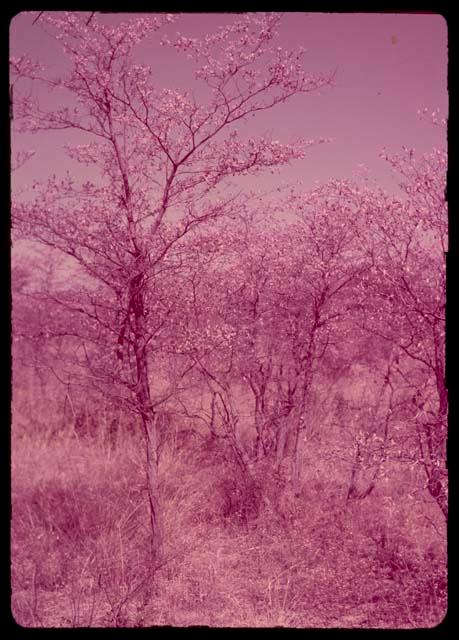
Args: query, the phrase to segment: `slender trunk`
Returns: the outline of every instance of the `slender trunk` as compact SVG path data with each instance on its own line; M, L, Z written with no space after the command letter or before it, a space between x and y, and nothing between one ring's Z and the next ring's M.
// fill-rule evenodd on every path
M222 387L222 390L214 392L215 404L212 410L213 414L217 409L220 416L225 433L227 439L236 461L243 470L250 465L250 459L239 436L238 429L239 418L236 411L233 410L234 405L232 395L228 388ZM219 407L217 404L217 398L219 401Z
M428 481L427 485L430 495L435 499L446 520L448 516L448 478L446 454L447 439L448 391L445 380L444 359L444 349L436 334L435 338L436 358L435 374L438 398L438 411L436 424L425 426L425 435L427 447L427 452L422 445L422 436L418 429L418 437L420 437L421 453ZM428 461L425 460L425 453L428 454Z
M276 467L277 471L279 471L284 458L287 439L288 431L288 416L284 416L281 420L280 428L278 434L276 450Z
M264 454L263 433L263 416L261 410L261 402L259 397L256 397L255 402L255 426L257 435L256 444L256 462L260 462L262 459Z
M300 494L300 483L301 467L302 449L301 445L302 441L300 437L300 421L298 420L295 425L294 446L294 451L292 463L292 490L295 497L298 497Z
M264 451L262 440L260 436L260 434L259 433L257 437L256 452L256 461L259 462L261 461L263 457Z
M441 362L435 370L437 386L438 398L439 403L436 424L426 424L418 430L418 434L421 457L427 477L427 488L431 496L435 500L446 520L448 516L448 478L446 454L447 434L448 396L442 364Z
M300 481L302 461L302 432L304 433L306 425L306 419L309 394L312 382L312 374L309 368L304 373L303 377L300 401L298 406L294 413L294 435L291 482L293 494L297 497L300 493ZM308 351L307 362L311 362L314 344L312 343Z
M152 540L152 549L156 558L160 559L162 552L164 534L163 529L162 512L159 489L159 472L158 439L157 417L151 402L149 388L146 383L148 379L143 381L137 394L137 401L142 421L144 431L146 448L146 469L147 489L150 512L150 516ZM142 367L143 371L147 373L146 367Z
M148 362L146 344L146 333L144 304L143 273L138 273L131 282L130 302L134 315L134 348L136 364L137 381L135 396L144 431L146 447L146 474L148 499L149 503L153 554L158 561L161 557L164 538L162 510L159 487L159 459L158 450L159 440L157 416L152 402L149 381Z
M292 490L295 497L298 497L300 493L300 481L302 461L302 432L304 432L306 411L305 392L300 406L295 413L294 426L294 434L293 451L291 481Z
M448 498L446 473L442 474L438 469L434 469L431 474L428 480L427 487L431 496L435 500L442 512L446 521L448 517Z
M282 379L284 375L284 370L282 364L279 369L278 390L278 406L280 410L279 420L280 424L276 434L276 456L275 463L276 471L280 472L281 466L285 456L289 427L289 418L294 406L294 400L297 383L296 376L292 380L287 372L288 378L285 389L282 385Z
M351 498L355 497L356 493L356 479L358 471L358 468L360 464L360 446L361 445L357 444L355 459L354 460L351 471L351 476L348 490L346 500L350 500Z
M146 465L147 487L150 515L150 519L152 535L152 548L155 559L160 560L162 554L164 538L162 511L159 490L158 444L156 420L156 417L152 411L149 415L143 416L142 420L146 438Z
M424 465L427 477L427 487L430 494L437 503L446 520L448 516L448 492L447 485L448 477L446 462L446 435L441 432L446 428L445 421L445 416L440 416L437 424L433 427L427 427L425 435L427 443L427 447L423 447L423 451ZM428 457L427 462L425 459L426 453Z
M289 396L289 403L280 418L280 427L277 434L276 449L276 470L279 472L283 461L287 453L286 451L291 421L291 418L294 414L293 407L294 409L293 393Z
M236 460L241 467L244 471L250 467L251 467L251 461L249 456L244 446L239 437L237 429L237 419L231 424L231 432L230 441Z

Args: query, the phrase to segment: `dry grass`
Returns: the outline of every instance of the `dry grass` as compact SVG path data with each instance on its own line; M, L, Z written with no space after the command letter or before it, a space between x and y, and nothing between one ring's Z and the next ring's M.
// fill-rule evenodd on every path
M346 469L337 466L331 474L329 463L321 458L319 445L311 444L305 458L302 495L294 500L266 469L262 474L262 488L271 506L260 500L259 489L241 478L240 474L218 450L207 450L197 443L179 447L176 442L165 443L161 460L161 490L165 516L166 543L164 564L155 570L150 551L143 453L138 438L124 432L113 450L102 439L80 438L70 430L25 429L29 416L16 412L12 443L12 527L13 615L20 625L34 627L95 627L171 625L175 626L204 625L219 627L361 627L392 628L433 627L442 620L446 608L445 531L435 505L400 496L400 484L395 481L362 501L345 503Z

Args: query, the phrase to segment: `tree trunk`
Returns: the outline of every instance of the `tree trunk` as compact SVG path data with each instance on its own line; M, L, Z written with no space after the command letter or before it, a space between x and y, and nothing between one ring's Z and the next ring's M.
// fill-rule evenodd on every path
M300 400L299 405L293 412L294 420L294 435L291 483L293 493L296 498L300 493L300 480L302 460L302 438L304 433L310 387L312 382L312 375L309 369L305 371L303 380ZM308 361L312 359L313 345L309 347L308 356Z
M301 457L302 451L300 433L300 426L299 421L296 426L295 432L294 443L294 450L292 464L292 490L295 497L299 497L301 487L300 483L301 467Z
M284 416L286 417L281 418L281 423L280 428L278 433L276 449L276 468L279 472L284 457L287 440L288 430L288 416Z
M256 444L256 461L257 463L261 461L264 455L263 431L264 421L260 406L261 404L260 398L256 397L255 402L255 426L257 435Z
M436 501L442 512L446 521L448 517L448 500L447 483L446 472L442 472L437 469L433 469L428 479L427 487L432 498Z
M159 560L162 554L163 539L164 535L162 513L159 488L159 467L158 444L159 440L158 436L157 417L151 402L150 394L147 377L139 386L141 387L137 394L137 400L144 430L146 449L146 469L147 489L150 512L150 516L152 539L152 548L155 558ZM142 370L147 374L146 362Z
M305 403L303 399L298 412L295 412L295 418L294 423L295 427L293 449L291 484L293 493L295 497L298 497L300 493L300 481L302 457L302 441L301 432L304 431L305 409Z
M164 537L162 510L159 489L158 443L158 437L155 412L151 412L142 418L146 439L146 463L147 489L150 512L150 518L152 537L152 549L155 559L159 561L162 556Z
M426 469L428 478L428 489L430 494L436 501L446 520L448 516L448 490L447 486L448 478L446 453L448 424L448 390L446 386L443 357L444 353L444 349L438 349L437 353L441 354L438 359L435 371L439 405L437 422L435 426L428 429L427 436L427 442L430 460L430 470Z
M159 486L159 461L158 448L159 440L157 416L152 402L149 383L148 362L146 344L146 333L144 303L143 274L139 273L132 279L130 287L130 302L134 315L134 347L137 378L135 395L138 409L141 416L145 436L146 450L146 468L147 490L149 503L152 541L152 551L157 562L162 556L164 537L162 508L161 504Z

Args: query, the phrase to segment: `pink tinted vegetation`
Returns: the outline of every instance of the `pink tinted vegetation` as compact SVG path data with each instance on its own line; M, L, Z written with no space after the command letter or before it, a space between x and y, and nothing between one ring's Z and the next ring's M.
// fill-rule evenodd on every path
M102 508L98 488L83 483L70 502L51 489L35 496L37 527L47 525L59 541L73 539L80 579L72 594L72 626L147 626L151 623L238 625L240 616L245 626L418 626L436 624L445 610L443 538L438 533L447 518L445 336L446 152L439 148L421 157L405 147L400 155L382 154L400 180L401 196L390 196L380 188L333 178L314 189L287 188L275 200L244 189L240 178L277 170L301 158L324 139L281 142L269 135L245 135L236 127L259 113L332 84L332 75L307 75L301 53L275 46L281 14L242 14L205 38L161 36L161 30L178 17L167 14L141 16L112 25L92 14L41 12L37 24L58 40L68 61L68 70L56 78L26 56L11 59L15 125L19 134L58 130L79 132L82 143L65 146L70 159L93 170L89 180L55 176L31 185L30 196L13 195L13 238L45 249L27 264L19 258L13 264L15 377L16 398L20 398L21 376L33 370L44 398L52 379L63 397L62 423L71 423L70 442L106 457L97 467L111 513ZM201 94L157 87L150 67L134 61L135 46L153 37L191 60ZM225 543L243 545L238 557L248 574L225 582L229 565L219 564ZM50 109L33 97L35 83L63 97L58 107ZM36 563L30 624L39 625ZM63 426L55 426L48 443L63 448ZM19 170L33 152L19 152L11 166ZM417 528L427 518L439 536L424 528L417 548ZM107 602L105 617L95 612L97 593ZM80 604L89 592L93 601L84 618ZM127 423L124 444L117 445L117 434ZM357 594L354 586L364 574L369 578ZM81 544L87 554L83 563L75 550ZM66 256L61 274L54 256ZM137 485L140 497L132 498L128 485ZM75 469L67 466L64 475L69 484ZM356 602L346 603L341 595L349 592ZM163 597L161 612L151 603ZM430 119L445 126L436 111ZM218 598L229 589L224 607ZM407 477L405 494L398 486Z

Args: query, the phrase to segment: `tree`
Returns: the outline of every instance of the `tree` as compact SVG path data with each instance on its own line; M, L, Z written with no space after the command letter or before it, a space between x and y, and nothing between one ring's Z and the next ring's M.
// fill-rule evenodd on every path
M406 198L384 200L380 205L372 223L373 234L372 253L374 261L376 281L373 290L383 321L378 316L369 314L366 324L368 329L392 343L397 349L399 358L394 372L398 374L398 384L410 394L411 406L411 422L415 426L418 449L418 460L425 472L428 490L447 518L448 513L446 451L448 401L445 374L446 255L448 248L447 204L445 196L446 182L446 149L436 149L418 159L412 149L403 148L403 154L396 156L383 155L400 177L400 186Z
M349 330L349 317L353 310L356 285L371 266L356 233L357 221L348 224L349 212L342 212L325 200L321 191L294 195L283 206L297 217L288 223L265 214L259 221L252 219L247 227L241 225L232 233L220 234L224 238L217 253L207 258L208 269L203 273L193 275L184 295L183 327L176 330L181 337L181 353L190 358L210 389L212 404L207 409L209 424L215 433L215 411L219 414L224 428L221 434L228 439L242 469L256 466L270 456L269 472L286 471L284 461L290 460L290 479L294 494L299 495L303 441L312 437L319 429L311 414L313 384L319 375L325 375L327 350ZM246 402L246 398L253 405L248 416ZM245 447L240 432L245 432L247 442Z
M70 256L85 276L77 287L63 292L54 301L73 315L73 330L80 338L81 351L90 370L96 368L96 377L108 385L117 383L129 393L141 419L146 443L148 490L154 551L159 556L164 536L158 487L158 439L155 402L151 389L151 377L155 378L154 344L170 310L156 297L165 269L175 274L181 263L176 250L183 238L199 226L225 215L232 215L247 204L243 196L228 189L229 178L280 166L303 156L311 140L284 144L264 138L243 140L234 125L258 112L278 106L294 95L313 91L331 82L329 76L310 77L301 69L300 54L272 46L280 14L245 14L215 34L199 40L180 36L172 43L165 39L161 42L191 56L196 65L196 79L204 83L208 101L199 104L191 93L156 88L149 67L133 61L134 46L173 20L173 15L145 15L112 27L95 14L89 21L80 13L42 13L38 24L48 29L61 44L70 64L68 72L55 80L25 56L10 61L15 85L14 123L19 122L22 131L76 130L86 143L67 148L71 159L92 167L97 178L79 185L72 177L51 176L46 183L34 185L36 196L32 201L16 200L13 206L13 223L22 237L29 238ZM48 110L27 93L31 82L61 94L64 106Z
M445 314L446 292L447 212L445 195L446 179L446 150L436 149L418 159L412 149L403 148L401 155L381 154L391 165L398 178L402 196L389 196L381 189L362 188L348 183L323 188L329 200L335 199L339 210L344 213L347 204L341 199L344 192L354 201L367 223L357 228L360 241L370 266L354 289L353 302L355 323L369 334L387 343L387 362L381 364L381 378L386 378L386 389L396 389L390 396L396 411L391 410L388 424L403 420L403 433L399 433L398 456L422 466L426 477L426 486L446 517L447 509L446 435L448 402L445 375Z
M293 436L292 486L295 494L299 493L303 441L311 437L317 429L309 415L312 387L318 376L324 373L329 348L349 335L350 324L349 320L354 310L355 289L362 278L369 270L370 264L360 245L358 231L362 221L359 211L355 209L354 198L350 198L344 186L337 181L332 181L323 187L301 194L292 194L288 202L290 209L297 215L298 223L293 230L291 245L285 253L287 264L291 262L287 280L280 289L285 260L279 272L277 286L280 293L278 304L282 320L281 326L286 328L283 338L288 345L289 355L287 365L289 388L292 392L289 404L291 408L291 429ZM278 461L281 457L287 424L285 420L279 437Z

